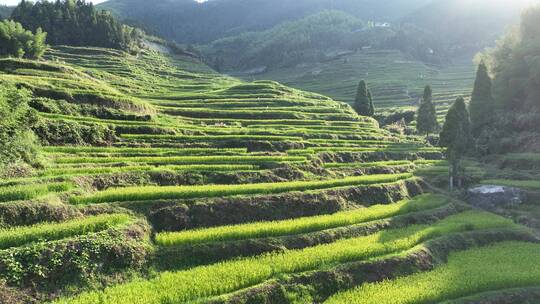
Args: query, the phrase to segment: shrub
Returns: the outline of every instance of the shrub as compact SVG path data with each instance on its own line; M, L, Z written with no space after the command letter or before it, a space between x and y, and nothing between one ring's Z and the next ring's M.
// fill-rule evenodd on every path
M141 223L122 228L113 228L97 233L59 241L37 243L24 247L16 247L0 251L0 276L13 286L32 287L41 290L46 290L53 293L66 286L72 286L82 283L93 283L98 276L114 274L118 277L118 272L132 269L139 270L146 263L150 248L146 244L148 227Z
M35 111L28 106L28 92L24 90L19 90L14 87L4 85L0 82L0 177L4 171L2 168L8 164L12 164L17 160L33 164L36 162L38 152L33 134L30 129L37 121L37 116Z
M112 144L116 139L115 131L106 126L94 123L81 123L58 120L40 119L38 123L33 129L36 134L43 144L52 145L94 145L103 146Z

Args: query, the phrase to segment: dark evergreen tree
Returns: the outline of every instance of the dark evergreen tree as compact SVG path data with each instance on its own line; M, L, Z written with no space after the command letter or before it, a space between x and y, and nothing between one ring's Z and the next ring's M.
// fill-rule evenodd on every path
M446 120L441 133L440 134L440 145L446 148L446 152L447 158L450 164L449 172L450 182L450 188L452 191L457 182L457 186L461 188L461 159L468 152L471 141L471 126L469 113L466 105L464 99L460 97L455 102L449 110L446 116Z
M41 28L48 33L47 42L54 45L96 46L128 50L137 45L142 34L139 30L127 26L118 21L109 11L97 11L94 7L92 3L87 3L83 0L58 0L55 2L42 1L34 3L26 1L22 1L13 11L11 17L14 20L21 23L27 29L34 31Z
M355 99L354 108L359 115L366 116L373 116L374 108L372 100L371 93L367 86L366 82L363 79L359 84L357 90L357 94Z
M432 90L430 86L425 86L423 97L421 103L418 109L416 118L417 122L417 131L422 134L426 134L426 137L429 137L429 134L435 132L439 127L436 110L432 100Z
M472 127L472 132L475 137L479 136L484 128L495 118L493 117L495 104L492 92L492 82L487 70L487 67L483 61L478 68L476 78L472 95L469 107Z

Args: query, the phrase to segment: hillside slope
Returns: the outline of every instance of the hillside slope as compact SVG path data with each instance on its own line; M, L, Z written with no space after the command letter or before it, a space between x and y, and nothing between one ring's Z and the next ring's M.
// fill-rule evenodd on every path
M145 50L137 55L97 48L57 47L48 51L44 61L0 60L0 81L14 83L31 91L30 105L39 111L40 123L34 131L44 144L43 167L0 178L0 301L8 303L33 303L57 299L57 303L176 303L195 301L203 303L272 303L323 302L334 294L339 301L342 292L369 282L422 273L443 266L469 265L481 257L488 257L475 265L479 270L492 269L480 284L472 283L460 291L441 285L431 300L470 296L484 291L539 285L540 277L535 267L539 247L529 231L499 216L472 209L443 195L422 194L429 189L415 172L420 168L443 164L440 148L425 146L420 139L395 136L379 128L374 119L357 116L348 105L314 93L300 91L272 81L245 82L216 73L191 57L169 56ZM512 276L496 277L494 273L512 274L510 269L518 269ZM492 268L497 263L511 268Z
M444 42L455 51L468 51L474 53L479 51L488 46L492 46L499 36L509 28L516 25L523 10L530 6L538 1L532 0L518 0L510 2L502 0L455 0L451 1L435 1L404 17L400 22L411 23L429 30L444 38Z
M286 21L293 21L326 10L340 10L365 20L389 21L398 19L432 1L430 0L397 0L385 1L363 0L298 0L293 2L286 0L277 0L270 2L262 0L249 1L243 0L216 0L199 3L191 0L173 1L115 0L110 0L98 6L113 11L122 17L164 36L180 43L207 43L222 38L247 32L265 30Z

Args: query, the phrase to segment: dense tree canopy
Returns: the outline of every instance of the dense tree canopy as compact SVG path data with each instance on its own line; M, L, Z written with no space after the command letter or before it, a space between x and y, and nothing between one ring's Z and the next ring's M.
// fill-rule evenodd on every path
M211 65L217 58L225 63L225 69L237 69L264 66L270 67L281 66L290 66L301 62L322 60L326 53L333 49L341 48L345 49L353 43L354 32L364 28L364 24L361 20L342 12L336 11L325 11L293 22L287 22L265 31L257 32L249 32L218 40L204 48L206 56L212 59Z
M35 160L34 137L30 129L37 121L37 116L34 111L27 105L28 93L23 90L19 90L14 87L5 85L4 83L0 83L0 120L0 171L6 165L13 162L20 161L31 163Z
M219 39L238 35L247 32L264 31L283 23L298 20L328 10L335 10L347 13L363 20L372 20L393 22L427 4L433 0L389 0L385 1L375 0L258 0L243 1L231 0L208 1L201 3L191 0L177 0L173 1L165 0L114 0L105 2L101 6L114 12L128 20L135 20L137 25L144 24L146 29L181 43L206 44Z
M33 59L41 57L47 48L45 41L47 34L42 31L41 28L37 28L35 34L23 28L21 24L13 21L3 20L5 21L0 21L0 56L10 56L22 58L23 57Z
M523 111L540 110L540 6L536 6L524 12L519 31L510 31L503 39L499 41L497 47L488 52L485 58L489 64L491 72L494 76L493 89L494 96L497 103L500 107L514 111Z
M137 43L141 33L140 31L124 25L115 18L110 12L104 11L97 11L91 3L87 3L83 0L68 0L52 2L42 1L34 3L23 0L13 11L11 17L14 20L21 23L26 29L35 30L41 28L48 33L47 42L53 45L91 46L106 47L126 50L131 48Z

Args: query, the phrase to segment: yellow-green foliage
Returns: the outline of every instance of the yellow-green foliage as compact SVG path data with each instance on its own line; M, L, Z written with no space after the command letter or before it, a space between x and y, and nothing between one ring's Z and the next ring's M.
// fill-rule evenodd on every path
M226 226L191 231L159 233L156 237L157 244L164 246L190 245L199 243L225 241L265 237L272 237L304 233L356 224L406 213L422 210L426 210L438 207L448 202L448 198L440 195L423 195L410 200L406 200L390 205L376 205L368 208L337 213L332 215L325 215L280 221L253 223L240 225Z
M396 304L419 303L435 303L443 300L463 297L482 292L502 289L531 286L540 284L540 245L536 244L517 242L506 242L487 247L468 250L451 254L446 264L426 273L420 273L390 281L366 284L356 289L336 294L324 303L330 304Z
M66 182L61 183L43 184L35 184L20 186L15 186L0 188L0 202L14 201L19 200L26 200L35 198L46 195L53 192L60 192L67 191L73 188L73 184Z
M65 238L104 230L110 227L128 223L132 219L129 215L123 214L114 214L112 215L99 215L76 219L61 223L46 223L23 227L17 227L0 230L0 249L4 249L24 245L32 242L43 241L57 240Z
M55 160L56 163L64 164L81 163L109 163L132 162L152 164L225 164L257 164L281 162L292 162L305 161L307 158L295 156L249 156L189 156L167 157L136 157L132 158L128 157L63 157Z
M411 162L404 160L406 161L389 161L361 163L328 163L324 165L327 168L340 168L344 169L351 168L364 168L379 167L383 167L400 166L413 164Z
M113 173L130 172L168 171L188 171L192 172L205 171L211 172L226 171L239 171L254 170L258 167L251 165L221 165L185 165L173 166L175 165L155 167L157 166L134 166L112 167L86 167L78 168L80 167L72 168L52 168L40 172L40 176L65 176L88 175Z
M60 300L56 303L80 304L85 303L135 303L139 304L168 303L181 303L231 292L239 289L258 284L273 277L283 274L312 270L341 263L363 260L386 255L409 249L427 240L439 237L448 234L472 230L508 227L516 227L511 221L489 213L474 211L471 211L452 216L433 225L415 225L405 228L383 231L369 236L340 240L330 244L321 245L300 250L293 250L280 253L265 254L259 257L247 258L205 266L198 267L187 270L175 272L164 272L154 279L145 281L141 280L108 288L103 291L85 293L75 298Z
M111 202L139 201L173 199L183 199L240 195L281 193L291 191L302 191L322 189L337 187L383 183L390 183L412 177L412 174L388 174L386 175L374 175L317 181L298 181L274 183L228 185L177 186L161 187L133 187L113 189L106 190L92 195L75 197L71 197L71 203L76 204L86 204Z

